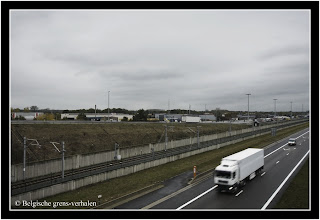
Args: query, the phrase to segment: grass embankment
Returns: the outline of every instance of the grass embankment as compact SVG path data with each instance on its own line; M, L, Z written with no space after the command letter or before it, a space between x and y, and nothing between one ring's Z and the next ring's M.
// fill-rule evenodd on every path
M274 208L275 209L309 209L309 159L308 159L298 173L294 178L284 193L279 201Z
M276 141L284 138L309 126L309 123L305 123L293 127L277 131L277 136L273 137L269 134L264 135L234 144L218 149L182 159L159 166L151 168L132 174L92 185L83 187L76 190L45 198L40 201L44 200L54 202L59 201L74 202L82 200L83 201L98 201L97 196L102 195L101 203L112 200L158 182L163 181L186 171L192 170L194 165L196 165L198 172L203 172L212 169L218 165L223 157L250 147L253 148L262 148ZM80 207L72 207L76 209Z
M27 162L42 160L46 160L61 157L50 142L65 142L65 156L69 156L77 154L84 154L110 150L114 150L115 142L119 144L120 148L124 148L138 146L147 145L150 143L164 142L164 138L165 125L169 125L167 133L169 141L197 136L189 128L196 132L198 124L174 123L167 124L159 123L99 123L95 124L11 124L13 132L11 139L11 154L12 164L23 163L23 140L19 140L17 132L22 136L32 139L36 139L42 148L33 145L29 145L27 155ZM201 123L200 135L209 135L224 132L229 130L229 124ZM232 124L232 130L240 130L250 127L245 124Z

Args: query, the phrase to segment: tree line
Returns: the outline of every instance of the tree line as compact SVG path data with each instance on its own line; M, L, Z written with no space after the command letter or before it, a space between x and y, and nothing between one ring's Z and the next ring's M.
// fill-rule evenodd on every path
M246 116L248 112L244 111L231 111L218 108L208 111L201 111L180 109L166 110L155 110L157 109L149 110L140 109L137 111L124 109L120 108L101 109L97 109L91 108L87 109L67 110L69 109L61 110L51 110L50 108L40 109L36 106L32 106L26 107L23 110L18 108L11 108L11 112L43 112L44 114L38 116L35 120L57 120L61 119L61 113L78 113L77 120L87 120L85 113L119 113L133 115L133 121L148 121L148 118L154 118L154 114L158 113L177 114L187 114L198 115L207 113L208 114L213 114L217 119L217 121L230 120L238 117L238 115ZM250 112L250 115L254 115L256 118L260 118L267 117L274 114L274 112ZM290 116L291 112L277 112L277 116ZM304 112L294 112L293 116L294 115L305 114L310 112L308 111ZM25 120L24 116L20 116L15 118L17 120Z

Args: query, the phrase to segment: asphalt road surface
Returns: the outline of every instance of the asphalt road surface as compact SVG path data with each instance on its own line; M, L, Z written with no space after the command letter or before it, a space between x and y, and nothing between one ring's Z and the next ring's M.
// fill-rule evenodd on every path
M114 208L117 209L132 209L179 210L259 210L272 209L288 186L290 182L300 169L308 158L310 153L309 142L309 127L289 137L296 138L297 146L287 146L288 138L264 150L265 163L263 172L249 182L237 192L233 194L229 193L222 193L215 189L218 187L214 184L212 174L203 180L190 185L186 185L192 176L192 172L186 172L169 180L164 183L164 187L134 200Z

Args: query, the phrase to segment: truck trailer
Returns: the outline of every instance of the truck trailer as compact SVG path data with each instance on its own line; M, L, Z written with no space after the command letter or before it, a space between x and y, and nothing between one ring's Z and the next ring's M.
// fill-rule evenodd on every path
M196 116L182 116L182 122L191 123L197 123L201 122L201 118Z
M215 168L214 175L214 183L217 185L220 192L224 191L231 192L235 192L241 187L245 185L249 180L253 179L256 175L260 173L264 167L264 149L248 148L244 150L226 157L222 159L221 164Z

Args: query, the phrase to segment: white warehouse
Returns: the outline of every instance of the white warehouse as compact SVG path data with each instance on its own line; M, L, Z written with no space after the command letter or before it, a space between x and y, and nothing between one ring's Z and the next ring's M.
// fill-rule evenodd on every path
M105 113L96 113L98 114L92 113L85 113L87 119L92 120L96 119L101 120L108 120L108 118L112 121L120 121L124 118L126 117L128 120L128 121L133 119L133 115L116 113L109 113L111 114ZM76 120L79 113L64 113L62 114L61 115L61 119Z

